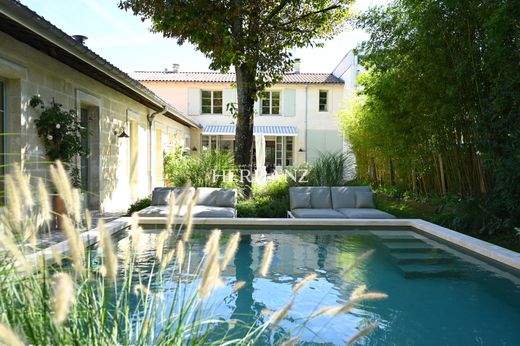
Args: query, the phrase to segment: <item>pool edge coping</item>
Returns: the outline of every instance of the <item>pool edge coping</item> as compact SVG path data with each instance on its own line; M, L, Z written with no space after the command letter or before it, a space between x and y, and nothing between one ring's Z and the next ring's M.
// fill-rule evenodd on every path
M263 226L280 226L289 225L312 226L391 226L412 227L421 231L482 256L520 271L520 253L515 252L499 246L432 223L421 219L297 219L275 218L194 218L193 225L226 226L234 225ZM27 256L28 260L38 263L42 258L47 262L54 262L54 253L67 254L69 249L68 243L66 240ZM131 222L131 217L122 217L105 224L105 228L110 235L114 234L130 226ZM99 240L99 228L94 228L81 234L80 236L85 248L94 244ZM166 224L166 217L148 217L139 219L140 224Z

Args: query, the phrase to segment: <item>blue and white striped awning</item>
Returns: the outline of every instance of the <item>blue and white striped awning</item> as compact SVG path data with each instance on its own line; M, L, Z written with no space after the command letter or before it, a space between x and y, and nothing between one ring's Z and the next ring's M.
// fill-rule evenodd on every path
M265 136L297 136L297 131L295 127L291 126L266 126L254 125L253 133L254 135L262 133ZM205 125L202 134L205 135L235 135L236 125Z

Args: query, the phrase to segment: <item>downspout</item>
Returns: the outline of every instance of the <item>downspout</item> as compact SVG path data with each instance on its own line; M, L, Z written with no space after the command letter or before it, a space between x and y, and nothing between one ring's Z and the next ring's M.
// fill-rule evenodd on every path
M304 151L305 159L305 163L307 163L308 159L308 85L306 85L305 88L305 134Z
M149 190L150 194L153 189L152 185L153 181L152 176L152 156L153 152L152 147L153 146L152 139L152 125L154 120L157 115L164 115L167 111L167 107L163 105L163 109L159 111L154 112L147 115L148 125L149 125L148 146L149 151L148 156L148 180Z

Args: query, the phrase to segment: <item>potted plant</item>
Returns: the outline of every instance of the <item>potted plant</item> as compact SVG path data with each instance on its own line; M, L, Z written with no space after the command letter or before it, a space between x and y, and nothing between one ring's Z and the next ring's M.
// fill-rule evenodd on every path
M66 168L69 174L73 187L80 188L81 183L77 163L77 157L80 155L87 155L88 151L84 144L88 133L87 129L83 127L74 110L63 110L62 105L57 103L53 99L47 106L38 94L30 99L30 106L35 109L40 108L40 118L35 120L38 135L42 141L45 148L47 158L53 162L60 160ZM55 195L53 199L54 210L58 216L56 220L57 227L60 228L62 218L58 217L66 212L63 201L59 196Z

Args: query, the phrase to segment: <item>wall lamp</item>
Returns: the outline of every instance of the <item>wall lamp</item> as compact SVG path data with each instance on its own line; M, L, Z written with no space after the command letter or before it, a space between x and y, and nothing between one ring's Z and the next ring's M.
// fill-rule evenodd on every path
M297 151L301 153L305 152L306 151L302 148L301 148Z
M117 129L113 131L115 136L116 134L119 139L123 138L129 138L130 136L126 133L126 129L128 125L128 113L127 111L125 125L122 130L123 131L117 130Z

